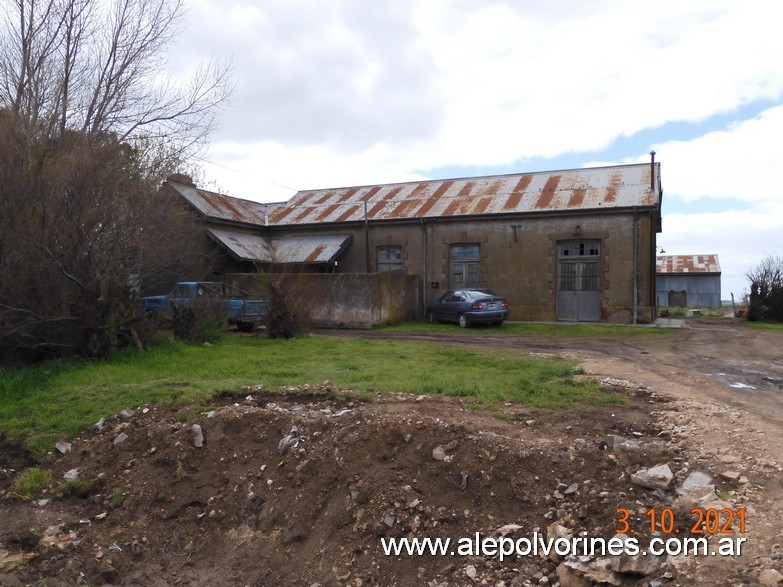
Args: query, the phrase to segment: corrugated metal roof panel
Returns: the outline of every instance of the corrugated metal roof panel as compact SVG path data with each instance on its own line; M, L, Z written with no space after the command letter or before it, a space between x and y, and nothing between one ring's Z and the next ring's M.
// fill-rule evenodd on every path
M665 255L656 257L656 273L661 274L682 274L686 273L705 274L710 274L721 273L718 255L714 254L709 254L705 255Z
M298 225L365 221L365 214L369 220L389 220L556 211L605 209L631 207L653 207L659 205L660 163L650 164L640 164L521 174L427 181L317 190L300 191L287 202L267 204L240 199L200 189L189 183L189 179L170 178L167 183L200 212L210 219L254 225ZM655 189L651 189L650 173L654 173Z
M287 263L332 263L351 241L352 235L331 235L329 236L301 236L283 237L272 239L271 246L276 262Z
M206 231L211 238L226 248L238 259L243 261L260 262L270 262L272 257L269 246L265 238L259 235L216 228L211 228Z
M271 205L241 199L201 189L191 185L185 185L169 180L168 185L175 190L195 208L209 218L256 225L264 225L266 221L266 211Z
M359 221L365 220L365 201L368 220L409 219L427 217L445 217L467 215L598 209L626 207L652 207L658 205L660 163L655 164L655 189L650 189L651 164L641 164L535 173L429 181L319 190L300 191L269 215L270 224L299 224Z
M212 238L225 247L238 259L246 261L266 263L331 263L344 250L352 237L348 235L308 236L296 236L267 239L256 234L219 228L209 228L208 232Z

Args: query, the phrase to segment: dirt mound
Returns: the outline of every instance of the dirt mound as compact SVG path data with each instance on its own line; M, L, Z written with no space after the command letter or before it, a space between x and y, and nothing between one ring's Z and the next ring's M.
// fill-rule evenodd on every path
M612 538L618 529L618 507L631 512L641 542L650 538L643 511L670 506L675 496L671 489L648 489L631 482L631 475L643 468L670 462L675 472L687 457L650 415L663 401L642 389L616 387L625 404L587 407L576 412L542 412L507 403L491 413L466 409L460 400L437 396L383 395L366 402L328 386L316 389L304 387L273 393L260 389L244 390L240 397L222 396L207 411L178 410L151 404L117 416L74 439L71 451L47 466L55 481L43 495L24 502L12 499L9 480L17 473L7 464L0 514L4 522L0 534L0 585L22 583L156 585L534 585L576 580L559 556L509 556L502 562L495 556L384 555L381 539L409 537L451 538L455 542L466 537L534 537L534 533ZM677 569L661 558L651 568L607 570L605 576L617 584L634 585L677 578ZM280 442L297 427L288 447ZM677 520L686 531L690 521ZM69 471L76 480L62 481Z

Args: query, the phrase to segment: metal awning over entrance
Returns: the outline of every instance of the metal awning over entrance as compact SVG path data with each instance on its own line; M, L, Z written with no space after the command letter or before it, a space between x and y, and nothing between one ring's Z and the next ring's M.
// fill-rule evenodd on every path
M246 232L211 227L207 232L212 239L225 248L238 260L259 263L305 264L331 264L340 256L350 243L352 235L296 236L269 238Z

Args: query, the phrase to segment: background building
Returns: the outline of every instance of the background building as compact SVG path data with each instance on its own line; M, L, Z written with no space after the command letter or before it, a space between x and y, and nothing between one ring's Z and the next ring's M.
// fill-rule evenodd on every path
M670 255L658 256L656 262L656 292L657 306L662 307L721 308L721 272L718 255L712 254L705 255Z
M491 288L509 298L510 320L648 322L655 318L655 262L656 235L661 231L661 198L660 163L645 164L302 191L285 203L261 204L198 189L186 176L171 176L164 186L179 193L202 218L207 234L226 254L217 272L279 271L281 266L294 266L318 273L359 274L398 274L416 277L417 315L421 316L426 305L450 289L472 287Z

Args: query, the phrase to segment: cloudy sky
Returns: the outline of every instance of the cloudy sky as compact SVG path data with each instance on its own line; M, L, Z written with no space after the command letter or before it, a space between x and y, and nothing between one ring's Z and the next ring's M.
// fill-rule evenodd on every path
M507 0L188 0L188 13L171 61L174 71L185 71L201 60L231 58L237 86L202 164L209 188L256 201L284 201L301 189L562 169L648 160L652 148L662 166L664 227L658 243L670 254L719 254L723 272L723 299L747 290L745 275L767 253L783 254L783 44L780 40L783 4L780 0Z

